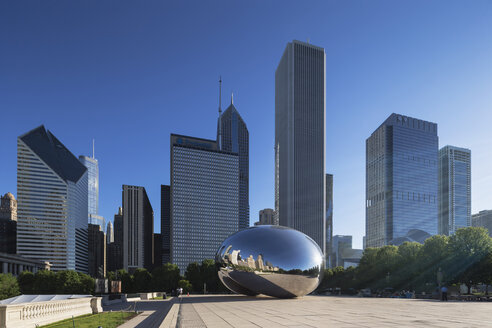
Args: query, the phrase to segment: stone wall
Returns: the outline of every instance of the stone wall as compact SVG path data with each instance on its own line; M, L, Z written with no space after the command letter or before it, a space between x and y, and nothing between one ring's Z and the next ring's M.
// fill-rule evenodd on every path
M38 325L44 325L66 319L82 315L102 312L100 297L89 297L84 298L54 301L26 303L6 305L0 305L0 328L10 328L19 327L34 328Z

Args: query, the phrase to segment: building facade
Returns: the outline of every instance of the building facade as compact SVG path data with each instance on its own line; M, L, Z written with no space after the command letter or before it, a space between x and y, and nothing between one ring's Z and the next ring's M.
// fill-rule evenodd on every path
M16 254L17 226L17 201L12 193L7 193L0 198L0 253Z
M153 268L154 256L154 248L153 227L154 215L153 210L144 187L136 186L123 185L122 199L123 209L123 268L128 271L133 271L138 268L145 268L150 271Z
M170 203L171 199L171 191L169 185L161 185L161 228L162 250L162 264L171 263L170 251L171 237L170 231L171 211L171 207Z
M431 235L437 234L438 202L438 145L437 124L393 113L387 119L366 141L366 247L379 247L390 244L395 240L406 235L412 230L420 230Z
M205 259L213 259L218 248L225 238L238 230L239 224L239 159L237 154L218 150L216 141L171 134L171 230L171 245L170 250L172 263L177 265L183 275L190 262L201 262Z
M118 207L118 213L114 215L114 242L107 244L107 271L115 271L123 268L123 211L122 207Z
M162 243L163 245L162 239L162 235L159 233L154 233L154 264L153 262L154 267L158 267L162 266L163 262L162 261L163 257L162 252Z
M447 145L439 150L439 210L438 233L444 235L453 235L457 229L471 226L471 150L452 146Z
M96 278L104 278L106 275L106 244L105 235L101 228L101 226L97 224L92 224L88 223L88 235L89 255L88 260L89 266L89 275Z
M259 211L259 221L254 224L255 226L260 225L278 225L278 222L276 221L277 217L274 210L269 208L265 208L265 209Z
M487 229L489 233L490 234L488 235L492 237L492 210L485 210L472 215L472 226L475 227L483 227Z
M233 100L231 95L231 104L218 119L217 143L219 146L220 150L238 154L239 160L239 230L249 227L249 133L246 125L244 121L234 105Z
M41 126L17 138L17 189L18 201L17 248L17 253L26 257L42 261L50 262L52 270L75 270L87 273L88 269L88 244L87 240L88 196L88 186L87 169L79 161L51 132Z
M332 260L331 257L333 252L332 248L333 230L333 174L326 174L326 260L325 264L327 268L331 267Z
M9 273L15 276L17 276L24 271L28 271L34 273L41 270L50 270L51 266L49 262L44 262L24 257L19 255L13 254L0 253L0 274L7 274Z
M111 221L110 220L107 224L106 231L106 243L109 244L114 242L114 230L113 225Z
M275 209L278 215L280 225L290 227L305 233L317 242L324 254L326 254L325 153L326 94L325 85L325 49L313 45L297 41L293 41L287 45L276 71L275 76Z
M88 176L88 214L98 215L99 203L99 173L98 160L93 157L95 156L90 157L81 155L79 158L80 162L87 168ZM88 222L94 224L99 224L99 222ZM104 225L102 228L104 229Z

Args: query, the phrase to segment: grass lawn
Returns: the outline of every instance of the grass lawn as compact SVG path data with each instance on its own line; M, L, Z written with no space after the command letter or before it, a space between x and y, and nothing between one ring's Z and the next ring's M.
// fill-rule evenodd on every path
M74 324L71 318L57 322L47 325L42 326L39 328L74 328L72 327L81 328L93 328L101 326L104 328L114 328L129 320L137 315L136 313L132 312L105 312L93 315L91 314L79 316L74 318Z

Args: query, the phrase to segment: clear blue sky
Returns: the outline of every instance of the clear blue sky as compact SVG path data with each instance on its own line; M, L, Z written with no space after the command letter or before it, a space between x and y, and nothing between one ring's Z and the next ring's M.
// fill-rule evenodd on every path
M160 184L169 184L169 133L176 133L208 138L215 138L218 101L218 75L223 77L223 102L227 104L232 90L237 107L248 126L250 134L250 194L251 222L256 221L260 209L274 206L274 73L286 43L296 38L326 48L327 171L334 174L334 230L336 234L352 234L358 247L364 234L365 140L391 112L395 112L439 123L440 147L449 144L472 148L472 212L492 208L492 146L492 2L488 1L182 1L33 1L1 1L0 6L0 193L16 192L16 137L43 123L76 155L91 153L91 139L96 139L96 155L100 164L100 214L111 220L121 202L121 184L141 185L146 188L155 212L155 230L160 232Z

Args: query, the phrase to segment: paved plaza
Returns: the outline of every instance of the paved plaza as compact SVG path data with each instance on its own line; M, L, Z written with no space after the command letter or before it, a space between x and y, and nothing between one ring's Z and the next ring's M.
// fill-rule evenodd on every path
M277 299L265 297L228 296L220 295L185 296L175 303L164 321L159 327L180 327L184 328L193 327L207 327L211 328L234 327L263 327L267 328L284 327L334 327L338 328L347 327L492 327L492 302L462 302L458 301L442 302L431 300L343 297L321 296L308 296L297 299Z

